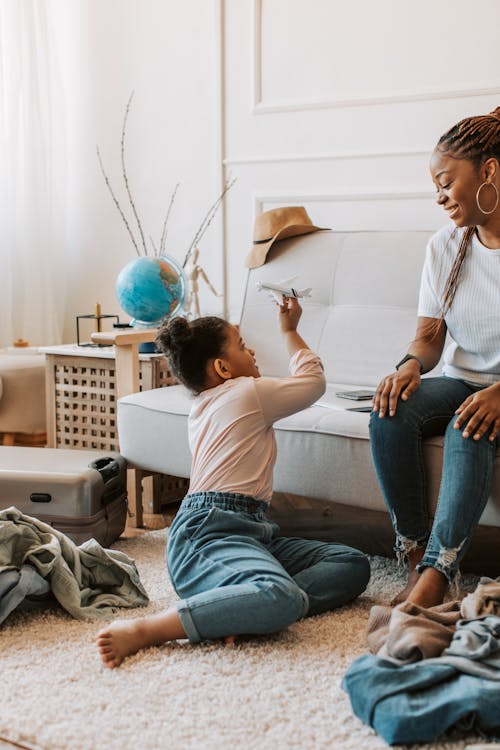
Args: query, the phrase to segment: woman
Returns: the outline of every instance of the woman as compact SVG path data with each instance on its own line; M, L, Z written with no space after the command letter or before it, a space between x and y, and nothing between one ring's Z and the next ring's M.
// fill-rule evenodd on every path
M392 603L408 600L427 608L443 602L449 584L455 577L490 494L500 421L500 107L488 115L464 118L441 137L431 157L430 172L437 191L437 201L452 221L435 234L429 242L421 283L416 336L405 356L377 388L370 423L371 444L374 463L396 534L396 553L409 561L409 577L407 586ZM443 469L437 508L430 530L422 446L423 437L444 433ZM443 376L421 379L421 375L433 369L440 359L448 332L453 342L445 350Z

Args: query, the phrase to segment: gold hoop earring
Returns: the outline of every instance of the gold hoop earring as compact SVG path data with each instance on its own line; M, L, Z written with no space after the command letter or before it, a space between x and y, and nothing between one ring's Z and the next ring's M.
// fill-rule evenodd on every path
M483 214L488 215L493 213L497 208L499 201L499 193L495 184L493 183L487 183L485 180L479 187L476 194L476 203L479 209ZM494 188L496 195L496 201L494 207L489 211L485 211L481 206L479 200L480 190L485 186L490 186Z

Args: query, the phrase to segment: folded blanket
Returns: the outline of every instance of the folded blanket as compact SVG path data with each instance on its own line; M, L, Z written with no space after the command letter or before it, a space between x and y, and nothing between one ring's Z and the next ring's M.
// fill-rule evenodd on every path
M51 593L63 608L76 619L96 619L109 617L109 608L145 606L149 600L141 581L134 561L121 551L104 549L93 538L78 547L65 535L40 520L25 515L13 506L0 512L0 582L0 624L25 596L40 594L47 589L41 582L42 578L49 584ZM14 571L14 575L4 575L10 571Z

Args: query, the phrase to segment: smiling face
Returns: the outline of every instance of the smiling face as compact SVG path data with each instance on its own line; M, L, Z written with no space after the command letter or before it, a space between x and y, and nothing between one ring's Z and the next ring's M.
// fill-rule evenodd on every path
M494 208L496 199L498 204L494 183L498 176L498 161L494 158L486 159L478 168L472 160L454 157L436 147L430 161L430 168L431 176L437 191L437 203L447 212L448 216L458 227L473 226L485 226L490 222L492 214L483 213ZM481 206L485 211L480 210L476 200L477 191L485 182L489 183L481 193Z
M437 203L447 212L448 216L458 227L473 226L484 224L485 216L479 209L476 202L476 194L480 186L484 181L483 168L477 168L471 160L455 158L435 148L430 163L430 172L437 191Z

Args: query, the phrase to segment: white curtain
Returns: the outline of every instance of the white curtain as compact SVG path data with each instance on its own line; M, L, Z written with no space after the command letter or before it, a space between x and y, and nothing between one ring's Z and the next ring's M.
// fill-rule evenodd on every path
M24 338L32 345L54 344L63 341L65 269L64 265L66 164L64 103L54 36L51 26L50 0L0 0L0 346L8 346L17 338Z

